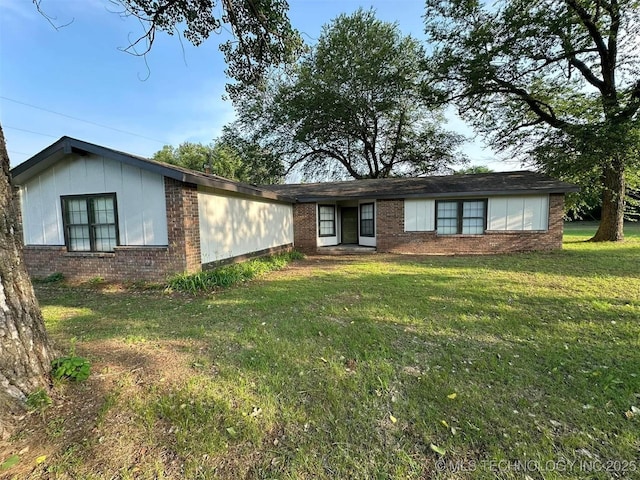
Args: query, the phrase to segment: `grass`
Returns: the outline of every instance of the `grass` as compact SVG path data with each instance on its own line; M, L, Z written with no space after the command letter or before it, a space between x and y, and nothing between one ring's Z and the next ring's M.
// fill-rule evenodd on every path
M594 224L567 224L564 249L556 252L474 257L377 256L321 258L310 257L252 282L209 294L187 295L121 288L105 285L80 288L51 283L37 286L49 332L63 345L75 336L79 354L91 358L93 374L85 384L66 386L52 396L55 405L32 418L31 433L17 436L0 461L31 444L31 449L12 470L28 478L497 478L603 478L640 475L640 388L640 227L628 226L624 244L597 244L584 242L595 230ZM27 457L48 455L38 466Z
M232 286L237 283L248 281L270 272L284 268L290 261L303 259L304 255L296 251L292 251L270 256L258 258L240 263L231 264L193 274L179 274L169 279L168 288L174 291L190 293L194 293Z

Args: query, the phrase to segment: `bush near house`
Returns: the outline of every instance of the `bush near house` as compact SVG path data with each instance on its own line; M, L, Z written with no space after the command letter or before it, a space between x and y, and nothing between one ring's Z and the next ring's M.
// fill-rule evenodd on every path
M303 259L304 255L296 251L292 251L270 256L262 257L247 261L228 265L209 270L202 271L194 274L185 273L173 276L168 282L167 288L175 291L193 293L212 290L216 288L227 287L240 282L244 282L273 271L284 268L290 261Z

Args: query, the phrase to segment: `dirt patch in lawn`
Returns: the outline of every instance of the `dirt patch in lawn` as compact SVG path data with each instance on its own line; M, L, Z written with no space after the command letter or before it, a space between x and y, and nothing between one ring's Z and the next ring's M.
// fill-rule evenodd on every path
M92 365L92 375L83 383L57 382L50 392L52 404L44 410L27 412L22 420L22 427L8 440L0 442L0 462L14 455L19 455L19 464L4 472L0 472L1 478L69 478L69 468L72 472L75 464L82 465L81 472L97 475L101 473L130 472L161 470L167 475L179 475L181 464L174 451L153 451L153 446L144 437L145 430L139 427L143 419L133 418L131 410L119 411L118 403L132 401L152 385L169 388L193 374L192 359L204 348L197 341L160 341L133 343L115 340L86 342L79 346L76 353L89 359ZM155 466L147 464L147 459L153 459ZM65 471L60 471L60 465L65 465Z

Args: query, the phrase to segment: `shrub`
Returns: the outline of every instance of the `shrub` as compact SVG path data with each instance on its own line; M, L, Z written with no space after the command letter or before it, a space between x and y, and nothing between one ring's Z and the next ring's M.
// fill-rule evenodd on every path
M68 356L55 359L51 362L52 368L52 376L56 379L60 379L65 378L76 381L84 381L90 376L90 362L86 359L82 357L72 356Z
M294 260L302 259L305 256L299 252L293 251L266 257L262 257L240 263L223 266L215 269L199 272L195 274L180 274L173 277L168 281L167 287L171 290L183 292L194 293L201 291L208 291L217 288L225 288L234 284L250 280L254 278L272 271L284 268L287 264Z
M64 378L76 381L84 381L90 376L90 363L87 359L75 355L75 338L73 338L70 354L68 356L62 357L52 360L51 365L53 378L59 380Z

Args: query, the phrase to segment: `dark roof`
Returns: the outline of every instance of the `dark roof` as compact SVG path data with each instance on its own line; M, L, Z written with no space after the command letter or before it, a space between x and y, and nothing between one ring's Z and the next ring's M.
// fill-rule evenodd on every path
M292 203L293 200L280 193L251 185L200 172L134 155L65 136L24 162L15 167L11 171L14 182L19 185L45 170L68 155L73 153L84 155L90 153L114 160L165 176L179 181L252 196Z
M403 178L370 179L335 182L255 186L149 159L65 136L10 171L15 183L19 185L48 168L69 154L74 153L82 155L90 153L112 159L180 181L246 195L291 203L295 201L306 202L360 198L370 198L381 199L421 197L463 197L546 193L562 193L579 191L578 187L535 172L526 171Z
M420 197L464 197L510 195L517 194L563 193L580 191L577 186L557 180L551 177L530 171L518 171L481 174L457 174L453 175L403 178L368 179L348 181L301 184L270 185L263 188L294 198L300 202L308 202L357 198L386 199Z

